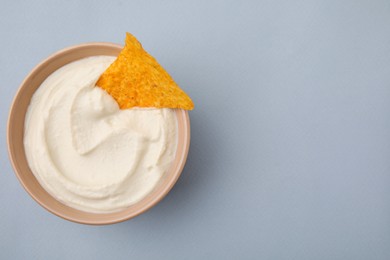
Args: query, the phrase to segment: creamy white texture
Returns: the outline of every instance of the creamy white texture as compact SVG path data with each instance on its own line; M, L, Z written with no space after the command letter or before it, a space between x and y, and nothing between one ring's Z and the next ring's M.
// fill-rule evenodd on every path
M134 109L120 110L114 99L102 89L95 86L96 81L106 68L114 61L115 57L107 56L95 56L71 63L61 68L48 77L37 90L33 96L26 116L24 142L26 154L30 168L44 189L57 199L70 206L84 211L100 213L118 211L135 203L151 192L161 178L169 169L174 159L177 145L177 119L173 109Z

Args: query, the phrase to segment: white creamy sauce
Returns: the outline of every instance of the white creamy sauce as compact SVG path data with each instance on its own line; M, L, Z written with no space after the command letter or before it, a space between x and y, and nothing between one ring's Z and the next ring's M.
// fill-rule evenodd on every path
M30 168L44 189L57 199L67 205L83 211L101 213L119 211L137 202L150 193L170 167L175 157L177 142L177 121L174 109L134 109L120 110L115 100L101 88L94 85L104 71L116 58L109 56L95 56L73 62L57 70L44 81L33 96L26 116L24 142L26 154Z

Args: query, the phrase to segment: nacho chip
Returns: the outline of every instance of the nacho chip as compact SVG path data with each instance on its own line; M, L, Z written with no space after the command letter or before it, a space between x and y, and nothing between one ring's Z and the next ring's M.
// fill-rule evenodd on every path
M143 49L142 46L134 36L127 32L125 46L117 58L107 69L101 76L97 82L96 85L107 91L117 102L121 109L136 107L174 108L180 108L188 110L192 110L194 107L193 103L189 96L177 85L171 77L154 58Z

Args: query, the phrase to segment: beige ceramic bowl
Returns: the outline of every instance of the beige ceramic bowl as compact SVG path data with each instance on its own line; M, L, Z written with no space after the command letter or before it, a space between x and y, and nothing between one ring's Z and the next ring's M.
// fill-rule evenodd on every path
M78 210L65 205L55 199L41 187L29 167L26 159L23 141L25 115L29 105L32 96L35 91L46 78L57 69L69 63L86 57L98 55L108 55L117 56L122 48L122 46L109 43L89 43L75 46L62 50L54 54L35 67L25 79L22 83L13 101L10 112L8 122L7 136L9 156L17 177L25 189L31 196L35 200L42 206L49 211L65 219L79 223L97 225L117 223L134 217L146 211L158 203L171 189L180 175L185 163L187 157L190 141L190 124L188 112L184 110L177 110L176 112L178 123L178 145L176 157L170 170L151 193L139 202L122 211L113 213L103 214L89 213Z

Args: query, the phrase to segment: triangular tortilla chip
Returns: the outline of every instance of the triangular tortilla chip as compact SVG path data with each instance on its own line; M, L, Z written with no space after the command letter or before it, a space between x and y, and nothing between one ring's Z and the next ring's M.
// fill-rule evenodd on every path
M96 85L107 91L118 103L121 109L136 107L174 108L180 108L188 110L192 110L194 107L193 103L189 96L177 85L171 77L154 58L143 49L142 46L134 36L127 32L126 37L125 46L117 58L107 69L101 76L97 82Z

